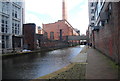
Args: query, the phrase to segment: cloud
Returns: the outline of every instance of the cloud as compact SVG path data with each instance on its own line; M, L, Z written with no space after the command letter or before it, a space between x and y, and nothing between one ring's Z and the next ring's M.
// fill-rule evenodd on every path
M26 11L26 12L30 12L28 13L26 13L26 22L34 22L39 24L39 22L44 23L49 23L56 22L58 20L62 19L62 0L25 0L26 4L25 3ZM70 22L72 26L78 29L81 29L79 30L83 33L85 33L86 29L86 28L88 25L88 15L87 6L88 8L87 4L87 0L66 0L68 17L68 21ZM34 13L30 13L31 12L36 12ZM44 16L42 15L40 14L44 14ZM35 14L36 13L38 14Z
M42 22L36 15L28 13L25 14L26 17L25 22L28 23L34 23L38 26L42 26Z
M73 27L79 29L81 33L82 34L86 34L86 31L88 27L88 6L87 1L83 3L84 4L76 7L78 8L76 11L74 8L75 12L74 11L71 15L70 13L69 20L69 21Z
M84 2L84 0L67 0L67 5L68 11L72 10L73 9L78 5Z
M36 12L42 14L47 14L45 15L49 14L51 17L56 18L60 18L62 13L61 14L62 9L61 8L61 3L60 5L61 1L59 0L26 0L26 9L27 11L31 11Z
M62 0L27 0L25 1L26 3L26 9L27 11L31 11L36 12L42 14L48 14L52 17L54 18L61 19L62 17L61 18L62 14ZM68 12L72 9L77 5L81 3L83 0L66 0L66 5L67 3L66 7L67 5L67 10Z

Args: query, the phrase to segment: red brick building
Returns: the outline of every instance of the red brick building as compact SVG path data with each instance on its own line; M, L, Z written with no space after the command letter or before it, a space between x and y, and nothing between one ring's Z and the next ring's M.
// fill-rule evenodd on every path
M67 20L67 11L66 7L65 0L63 0L62 5L62 20L59 20L56 22L55 23L43 24L43 30L46 31L47 36L48 34L48 39L55 40L66 40L67 35L68 36L75 35L79 35L79 33L77 33L77 32L71 25Z
M119 62L120 64L120 57L119 59L120 55L120 2L104 2L104 5L102 9L101 10L100 15L99 15L97 20L95 21L98 21L94 24L97 26L94 26L92 31L92 35L91 36L93 37L90 37L93 45L94 47L102 52L112 59L118 63Z
M23 44L25 49L33 50L37 48L37 47L36 43L37 45L36 37L36 25L33 23L27 23L29 24L24 24L23 27Z
M67 42L52 40L48 40L48 37L46 33L43 29L38 29L38 34L36 31L36 25L33 23L27 23L29 24L24 24L23 27L23 44L24 48L23 46L24 49L34 50L38 50L42 49L40 50L44 49L45 50L50 49L54 49L58 48L67 47L68 45L68 43ZM44 34L41 33L42 31L43 33Z
M58 22L47 24L43 24L43 29L47 32L48 38L48 39L55 40L62 40L60 39L64 40L66 36L77 35L79 35L71 25L65 20L59 20Z

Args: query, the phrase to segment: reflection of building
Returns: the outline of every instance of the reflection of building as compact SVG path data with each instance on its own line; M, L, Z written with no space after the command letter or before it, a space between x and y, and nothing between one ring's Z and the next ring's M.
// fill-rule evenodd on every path
M111 58L117 62L119 62L120 50L120 32L119 34L120 28L120 6L119 8L120 2L105 2L105 0L104 0L100 2L100 0L96 2L89 2L89 5L90 3L92 7L93 5L94 11L92 12L94 15L94 23L93 25L90 21L89 30L89 34L91 35L89 35L91 39L91 41L94 47L104 53ZM90 18L91 20L91 16L90 14Z
M23 2L1 2L0 0L0 24L1 22L0 27L0 54L3 50L4 53L14 51L12 50L16 50L16 51L21 49L22 47L22 25L24 22L24 7Z
M76 33L76 31L67 20L67 14L66 9L65 0L63 0L62 5L62 20L59 20L56 22L55 23L43 24L43 28L46 32L48 35L48 39L55 40L65 40L67 36L74 35L79 35L77 31Z

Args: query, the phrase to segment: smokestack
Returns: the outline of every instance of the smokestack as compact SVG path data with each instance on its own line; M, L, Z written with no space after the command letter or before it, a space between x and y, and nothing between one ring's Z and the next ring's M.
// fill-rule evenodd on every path
M67 15L66 9L66 5L65 1L67 0L63 0L62 5L62 20L67 20Z

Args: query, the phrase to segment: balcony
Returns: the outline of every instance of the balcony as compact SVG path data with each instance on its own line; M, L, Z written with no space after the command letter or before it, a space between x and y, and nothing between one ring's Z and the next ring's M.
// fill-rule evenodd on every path
M108 19L108 14L110 13L106 12L102 12L100 15L100 21L104 21Z
M100 27L98 26L93 26L92 29L92 31L99 31Z

